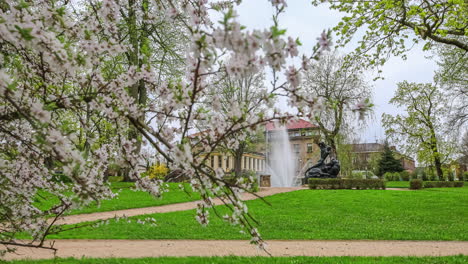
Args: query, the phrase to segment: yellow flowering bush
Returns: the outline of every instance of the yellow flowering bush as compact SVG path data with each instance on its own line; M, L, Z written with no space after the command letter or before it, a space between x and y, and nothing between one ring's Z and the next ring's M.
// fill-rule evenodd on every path
M169 170L165 164L156 164L152 166L151 166L147 172L147 176L151 179L164 179L164 177L168 174Z

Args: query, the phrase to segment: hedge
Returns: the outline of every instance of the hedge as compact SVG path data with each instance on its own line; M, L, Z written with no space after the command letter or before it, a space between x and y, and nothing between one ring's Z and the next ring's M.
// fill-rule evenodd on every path
M380 179L325 179L309 178L309 188L312 189L385 189L385 181Z
M464 186L464 182L462 181L425 181L423 185L424 185L424 188L435 188L452 187L462 187Z

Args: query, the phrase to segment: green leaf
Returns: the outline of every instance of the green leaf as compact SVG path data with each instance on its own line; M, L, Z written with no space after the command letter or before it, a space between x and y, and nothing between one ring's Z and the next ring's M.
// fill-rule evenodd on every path
M17 25L15 25L15 27L20 34L25 40L29 41L33 39L34 38L31 34L32 30L32 28L22 28Z

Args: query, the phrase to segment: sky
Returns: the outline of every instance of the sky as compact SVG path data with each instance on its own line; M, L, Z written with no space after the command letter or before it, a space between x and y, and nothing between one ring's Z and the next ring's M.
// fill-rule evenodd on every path
M391 57L387 63L381 69L384 80L372 81L376 75L369 74L368 82L373 86L373 103L375 104L374 115L368 123L368 127L358 133L358 141L362 143L380 141L385 139L385 134L380 122L382 113L393 114L404 113L404 111L388 103L393 96L397 87L397 83L406 80L410 82L432 82L434 72L437 68L435 60L426 58L432 55L431 53L422 51L422 46L415 46L412 50L407 53L407 61L397 57ZM336 11L330 10L326 4L316 7L311 4L309 0L287 0L288 6L285 13L280 16L280 22L281 28L287 28L287 36L298 37L303 44L300 48L300 51L307 54L311 53L312 48L316 43L316 39L324 29L328 29L334 27L340 20L343 14ZM269 28L272 24L272 18L273 10L269 1L265 0L244 0L238 10L239 19L240 23L250 29L256 29ZM346 53L352 51L356 47L357 39L339 52Z

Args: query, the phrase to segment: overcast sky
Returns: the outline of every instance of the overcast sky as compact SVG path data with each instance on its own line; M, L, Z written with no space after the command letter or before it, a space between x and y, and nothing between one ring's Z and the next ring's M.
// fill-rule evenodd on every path
M375 105L375 114L368 128L362 131L359 136L361 142L375 142L376 139L380 140L385 138L384 131L381 126L380 120L382 113L399 113L403 112L392 105L388 104L396 89L397 83L406 80L412 82L432 82L433 74L437 67L436 63L432 60L425 58L431 55L431 53L422 51L421 46L415 46L407 55L407 61L393 56L382 69L382 76L386 79L382 80L372 81L372 76L369 76L369 82L374 85L373 100ZM326 4L316 7L312 6L308 0L290 0L285 14L280 17L280 23L282 27L287 29L287 35L295 37L299 37L302 43L301 52L310 54L313 46L316 44L316 39L324 29L333 28L340 20L342 14L338 12L330 10ZM270 27L272 23L271 16L273 10L268 0L244 0L239 9L239 21L249 29L258 28L266 28ZM346 53L352 51L355 47L355 42L340 51Z

